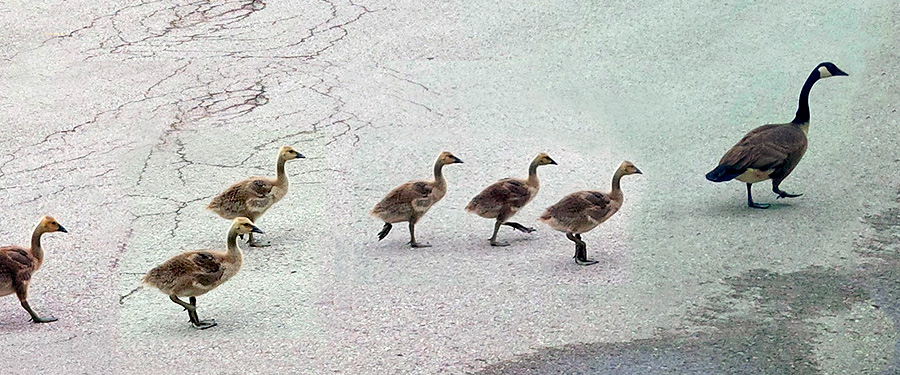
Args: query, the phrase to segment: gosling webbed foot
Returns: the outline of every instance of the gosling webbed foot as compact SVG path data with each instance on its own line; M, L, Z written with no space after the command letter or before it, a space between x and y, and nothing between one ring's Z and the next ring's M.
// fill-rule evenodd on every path
M267 247L271 246L271 242L270 241L262 240L254 240L249 242L249 246L252 247Z
M192 323L192 327L199 330L204 330L213 327L217 325L216 321L213 319L209 319L207 320L202 320L198 322Z
M47 323L57 321L58 319L52 316L42 317L41 317L36 316L31 319L34 323Z
M582 266L587 266L599 263L599 261L589 259L585 258L575 258L575 263Z
M762 209L766 209L770 207L770 204L766 203L760 203L750 202L749 204L748 202L748 207L753 208Z
M386 237L391 230L393 225L389 223L385 223L382 230L378 233L378 239L379 241Z
M490 240L490 245L493 246L498 247L502 247L509 246L510 244L510 243L503 241Z
M423 248L430 247L433 246L427 243L415 242L411 242L409 243L412 248Z
M514 222L506 222L502 225L506 225L524 233L531 233L536 231L536 229L532 227L526 227L518 223Z

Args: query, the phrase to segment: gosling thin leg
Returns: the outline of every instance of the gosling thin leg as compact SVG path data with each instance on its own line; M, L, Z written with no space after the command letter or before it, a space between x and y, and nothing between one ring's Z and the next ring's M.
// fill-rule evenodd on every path
M268 241L260 241L255 239L254 234L253 232L249 233L249 246L252 247L267 247L271 245L272 244Z
M766 209L770 207L770 204L764 204L754 203L752 199L751 185L753 185L750 183L746 183L747 193L747 203L750 208Z
M409 221L410 243L411 247L416 248L429 247L432 245L425 243L418 243L415 239L415 224L413 220Z
M527 233L535 232L536 230L535 228L531 227L526 227L518 223L514 222L506 222L502 224L513 228L522 232Z
M13 280L13 287L20 301L21 306L30 314L31 320L35 323L47 323L59 320L53 316L41 317L32 309L27 301L27 281Z
M586 247L585 242L581 239L581 235L577 234L567 233L567 238L573 241L576 245L575 250L576 250L574 258L575 258L575 263L583 266L592 265L598 263L598 261L589 259L587 258Z
M20 300L21 306L31 315L31 320L35 323L47 323L57 321L58 319L52 316L42 317L38 316L38 315L30 306L27 300Z
M378 233L378 239L379 241L386 237L388 235L392 228L392 224L390 223L385 223L382 230Z
M501 220L498 218L495 223L492 237L489 239L491 246L499 246L497 247L509 246L509 242L497 242L496 238L500 227L503 224Z
M170 295L170 300L183 307L188 311L189 318L194 328L201 329L201 330L210 328L218 324L213 320L199 320L198 316L196 312L196 301L195 297L190 297L191 303L186 303L174 295Z

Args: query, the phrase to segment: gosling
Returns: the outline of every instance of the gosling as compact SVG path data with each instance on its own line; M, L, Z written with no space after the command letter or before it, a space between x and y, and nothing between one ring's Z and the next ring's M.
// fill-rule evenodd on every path
M239 217L234 219L227 235L227 248L226 252L209 250L188 251L175 256L149 271L143 278L143 284L154 287L168 295L173 302L183 307L188 311L189 319L193 327L203 330L218 325L214 320L199 320L196 310L196 297L207 293L233 277L240 270L242 263L242 253L237 243L237 236L241 234L254 233L264 233L246 217ZM189 303L185 302L177 297L189 297Z
M485 218L496 218L492 235L489 239L491 246L508 246L509 242L497 242L497 235L501 225L506 225L525 233L535 232L534 228L526 227L518 223L507 221L534 198L540 189L540 184L536 172L539 165L556 165L557 163L545 153L539 153L530 164L527 179L508 178L500 180L489 186L473 198L467 206L466 210Z
M392 223L403 222L405 221L409 223L410 240L409 245L414 248L427 247L432 245L417 242L415 238L415 225L433 205L442 199L446 192L446 181L442 174L442 169L444 165L464 162L449 152L442 152L438 157L434 165L434 181L411 181L401 185L390 191L371 211L371 215L385 221L383 228L378 234L379 241L386 237L392 227Z

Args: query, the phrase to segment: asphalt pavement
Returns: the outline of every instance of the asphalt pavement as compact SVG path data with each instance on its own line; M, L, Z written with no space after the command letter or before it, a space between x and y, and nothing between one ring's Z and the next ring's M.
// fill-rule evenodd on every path
M0 363L0 373L107 374L277 374L900 374L897 352L900 320L900 200L898 19L893 1L824 2L543 2L298 1L225 0L184 3L163 0L90 2L0 2L0 192L2 245L25 244L40 215L51 214L70 231L43 237L47 258L30 285L31 306L60 321L33 325L12 295L0 298L0 342L16 353ZM287 162L291 191L257 222L271 248L244 248L244 266L234 278L197 300L200 319L215 318L219 326L201 332L190 327L186 313L160 292L139 284L144 272L183 250L224 248L229 222L204 209L209 200L232 183L251 176L274 176L277 149L289 144L308 158ZM789 122L796 110L798 93L809 72L821 61L831 61L850 75L822 80L812 89L809 151L781 188L803 197L776 200L767 183L755 184L754 199L771 209L749 210L741 182L713 184L702 177L743 134L760 124ZM612 219L584 236L594 267L574 265L572 242L536 220L543 210L573 190L609 189L612 173L622 160L630 160L645 173L623 178L624 206ZM430 178L435 157L448 150L466 162L445 167L449 192L416 227L417 239L434 246L410 250L405 224L377 242L382 223L367 213L391 188L409 180ZM499 236L512 246L494 249L487 244L493 222L463 211L470 198L498 178L525 177L530 160L545 151L560 165L540 167L541 191L514 219L539 230L528 235L503 227Z

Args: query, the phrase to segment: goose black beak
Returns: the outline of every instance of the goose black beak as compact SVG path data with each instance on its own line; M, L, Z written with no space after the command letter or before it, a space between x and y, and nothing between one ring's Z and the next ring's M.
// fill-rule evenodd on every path
M453 163L463 163L463 161L457 157L454 157L454 159Z
M635 174L644 174L637 168L635 168Z
M833 76L847 76L849 75L845 72L841 70L836 68L836 72L834 72Z
M58 224L58 229L57 231L65 233L69 233L68 232L63 226Z
M258 228L258 227L254 225L252 228L251 232L253 232L263 234L264 232Z

